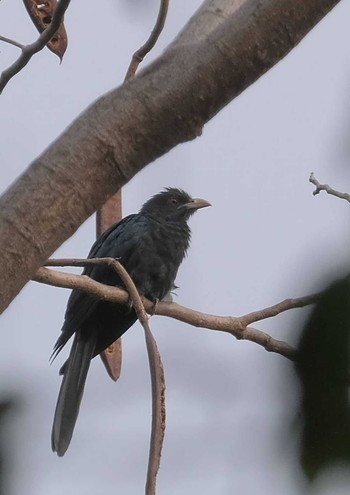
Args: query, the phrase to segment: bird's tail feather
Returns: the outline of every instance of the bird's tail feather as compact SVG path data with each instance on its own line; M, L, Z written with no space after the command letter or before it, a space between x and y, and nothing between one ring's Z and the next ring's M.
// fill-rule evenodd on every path
M85 383L91 360L93 356L95 347L95 339L85 341L76 336L72 346L69 358L64 369L64 374L60 390L56 407L52 431L52 450L60 456L64 455L70 443L73 432L78 415L81 401L83 394Z

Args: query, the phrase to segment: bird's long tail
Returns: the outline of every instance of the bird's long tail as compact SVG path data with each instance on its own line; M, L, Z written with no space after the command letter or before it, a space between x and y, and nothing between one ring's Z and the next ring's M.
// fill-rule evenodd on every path
M95 347L95 343L94 339L88 340L81 340L76 334L71 350L69 358L63 368L63 378L57 402L52 431L52 450L60 456L64 455L70 443L73 432L78 415L87 375L94 352Z

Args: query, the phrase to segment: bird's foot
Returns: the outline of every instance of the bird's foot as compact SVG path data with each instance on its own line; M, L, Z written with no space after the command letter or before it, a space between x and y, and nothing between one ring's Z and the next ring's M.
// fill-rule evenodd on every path
M159 299L157 298L153 300L153 305L149 314L151 315L149 316L153 316L155 314L158 303L159 303Z

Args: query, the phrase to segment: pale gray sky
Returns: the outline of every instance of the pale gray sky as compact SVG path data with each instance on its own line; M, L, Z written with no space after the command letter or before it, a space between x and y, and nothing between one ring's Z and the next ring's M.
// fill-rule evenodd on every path
M349 36L350 3L344 1L317 26L295 50L206 125L201 138L178 147L142 171L123 191L124 215L136 211L146 199L166 186L179 186L210 201L214 207L198 212L191 222L193 233L192 248L178 275L178 301L187 306L215 314L238 315L261 308L288 297L308 294L334 273L342 273L349 268L349 205L326 195L314 197L308 179L310 172L341 190L350 191L349 170L350 49ZM156 316L150 321L165 365L167 388L167 432L158 480L158 493L170 495L203 493L229 495L239 490L242 494L299 495L302 484L296 456L297 435L287 435L297 408L298 395L290 362L251 343L238 342L228 335L193 328ZM21 396L21 406L10 429L14 440L12 495L94 495L107 492L128 495L143 493L147 459L150 419L150 395L147 363L142 331L137 324L125 335L123 373L117 385L109 380L98 358L92 364L74 437L66 456L60 459L50 451L50 431L60 381L58 371L63 355L50 367L48 360L62 323L68 291L30 283L1 318L0 397L8 392ZM74 1L65 17L70 44L62 65L47 49L35 57L10 83L0 98L0 134L1 190L5 189L24 169L92 101L122 81L132 53L148 35L159 3L103 0L97 2ZM2 0L0 7L0 34L30 43L37 36L21 2ZM180 0L171 3L166 28L150 60L170 42L201 2ZM302 321L297 310L287 315L256 325L276 337L296 345ZM94 218L90 219L56 252L58 256L85 257L94 239ZM348 479L336 475L313 491L320 495L348 493ZM1 43L0 68L5 68L17 54L17 49Z

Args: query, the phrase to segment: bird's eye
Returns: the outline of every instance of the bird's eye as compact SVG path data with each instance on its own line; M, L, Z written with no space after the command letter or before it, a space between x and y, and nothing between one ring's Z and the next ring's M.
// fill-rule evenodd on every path
M170 202L171 202L172 205L176 206L178 204L178 200L175 198L171 198Z

